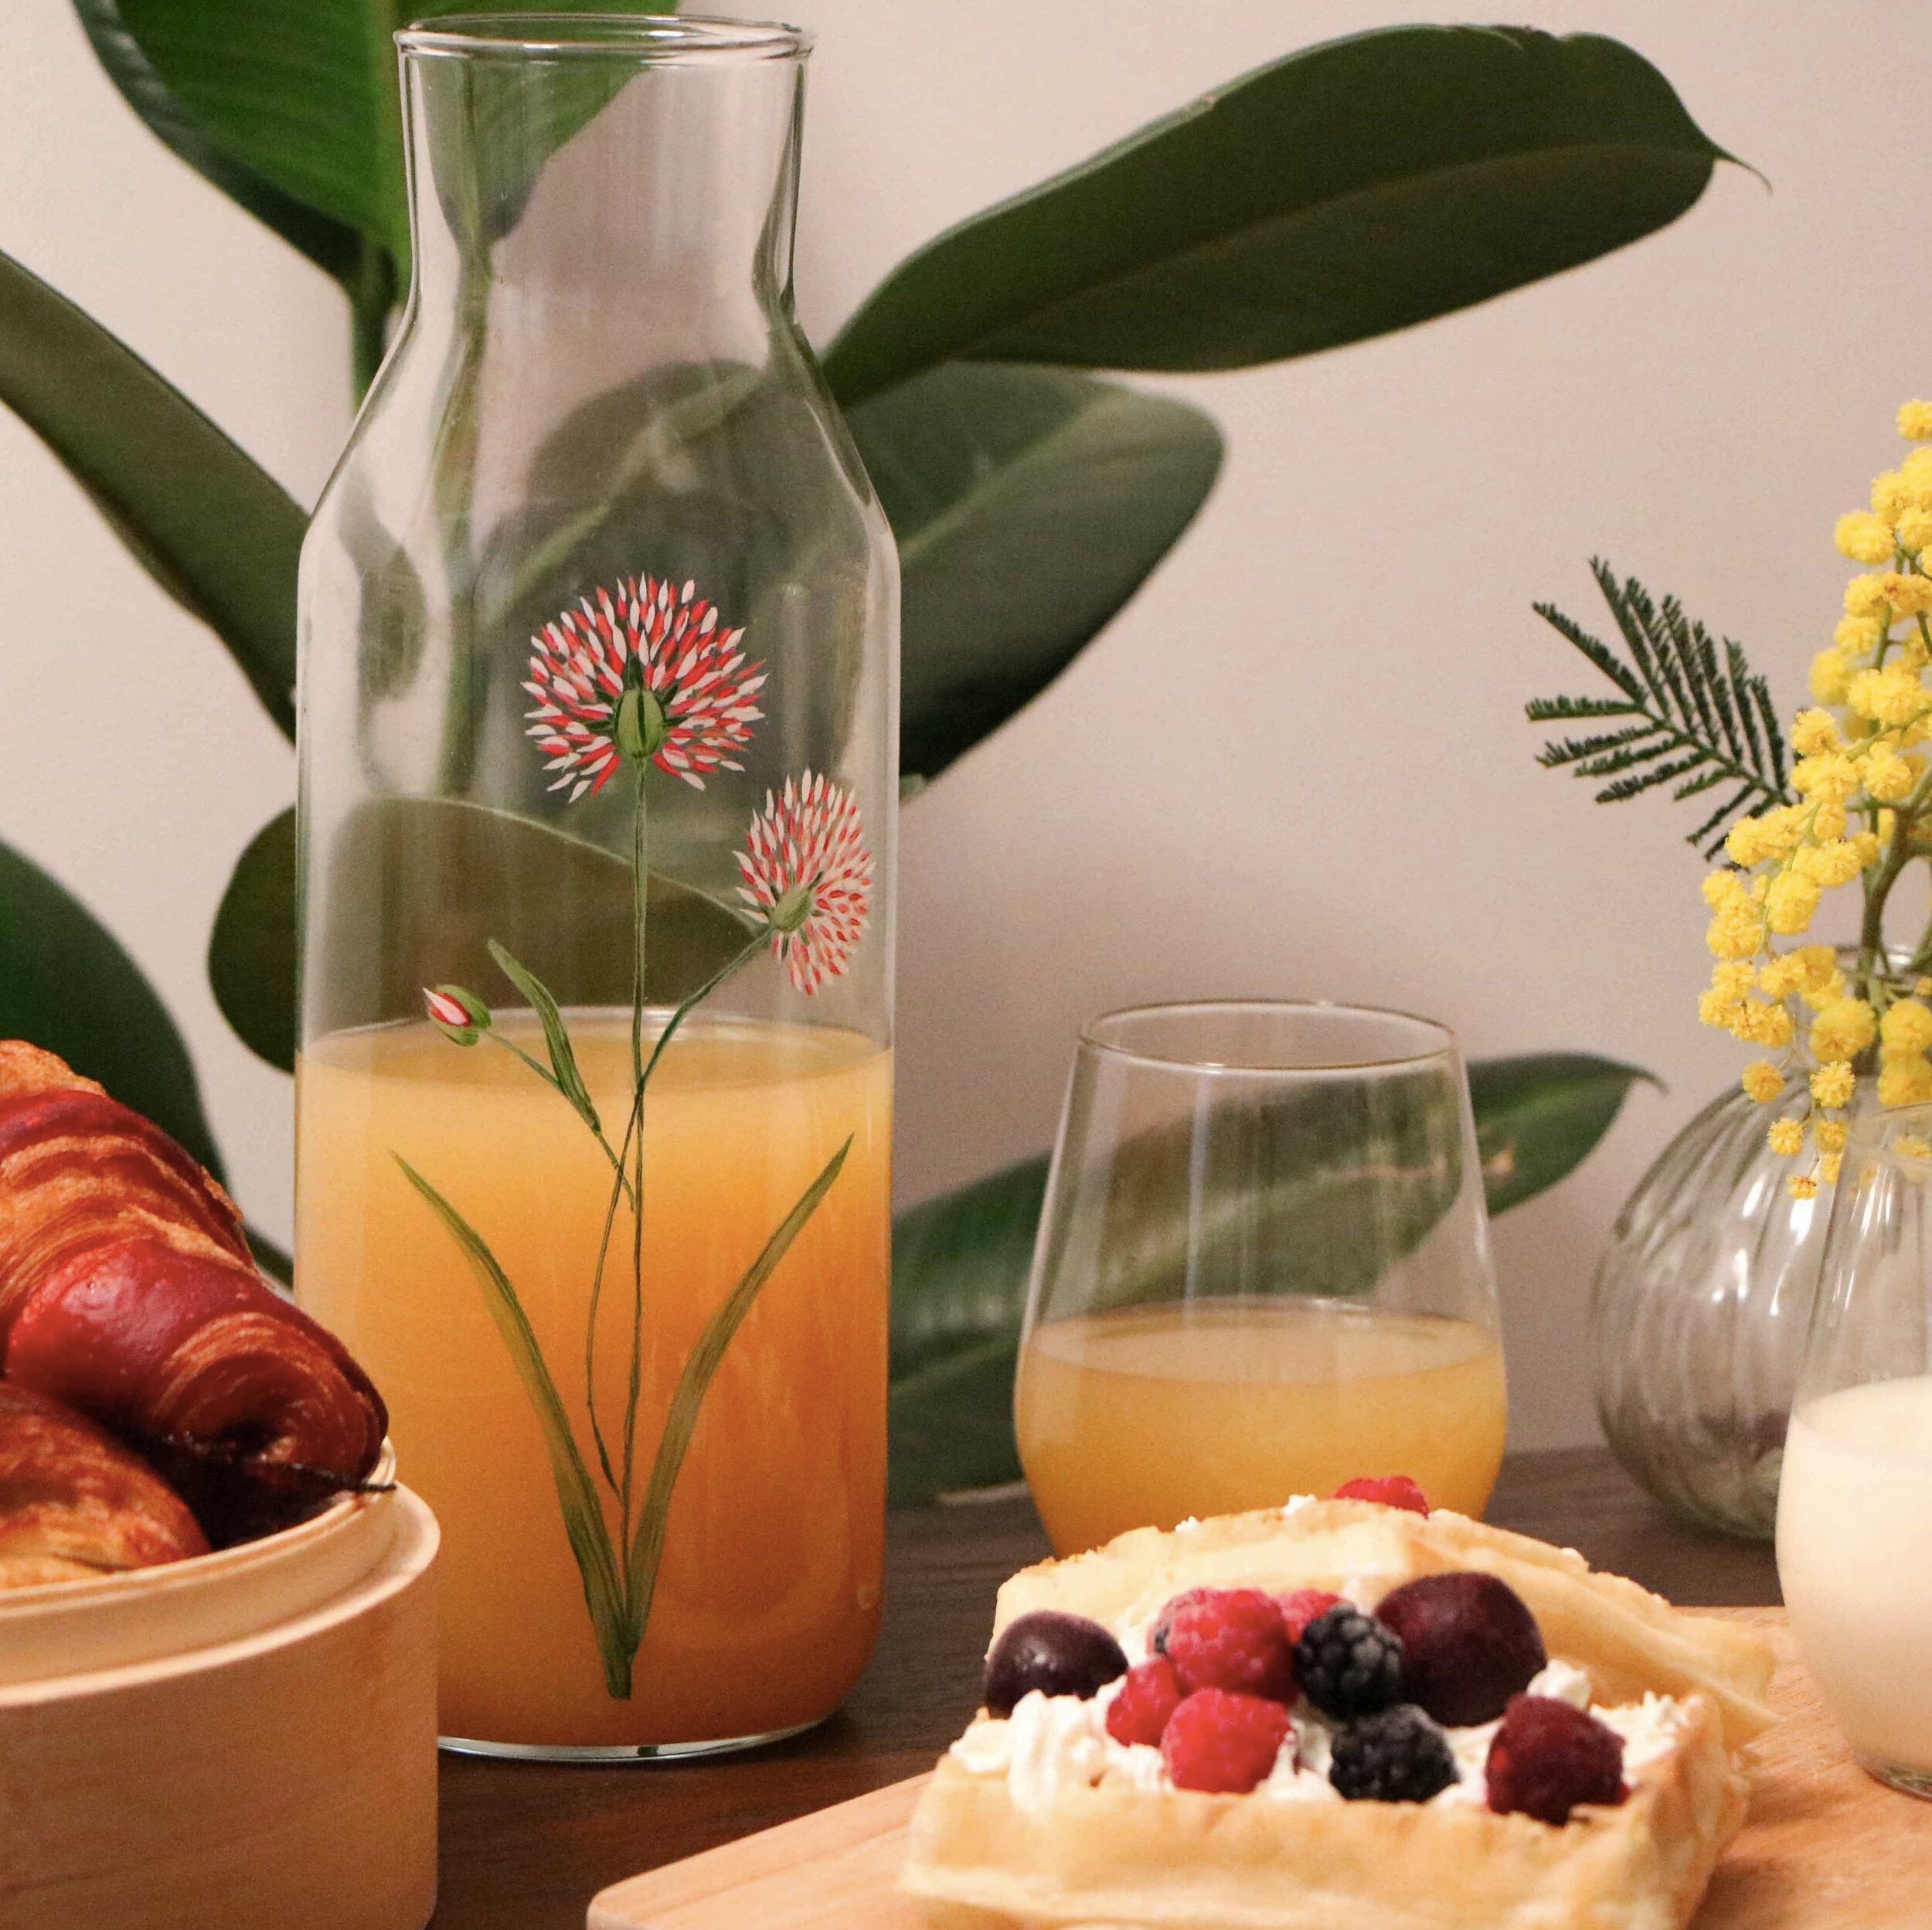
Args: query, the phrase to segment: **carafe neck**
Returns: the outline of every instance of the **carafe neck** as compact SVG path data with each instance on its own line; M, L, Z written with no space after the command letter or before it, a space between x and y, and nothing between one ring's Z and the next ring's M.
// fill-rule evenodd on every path
M529 352L613 368L645 362L760 360L773 322L788 317L805 38L792 29L668 18L624 22L492 16L403 34L414 262L408 326L437 335L445 321L465 337L485 336L497 361L516 363ZM545 39L562 28L581 38Z

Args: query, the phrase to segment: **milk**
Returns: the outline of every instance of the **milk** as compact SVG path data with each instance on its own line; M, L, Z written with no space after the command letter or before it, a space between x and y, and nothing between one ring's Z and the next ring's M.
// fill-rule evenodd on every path
M1917 1376L1852 1387L1804 1402L1791 1420L1782 1468L1777 1532L1777 1564L1792 1628L1823 1697L1866 1766L1890 1779L1925 1784L1917 1792L1932 1795L1932 1376Z

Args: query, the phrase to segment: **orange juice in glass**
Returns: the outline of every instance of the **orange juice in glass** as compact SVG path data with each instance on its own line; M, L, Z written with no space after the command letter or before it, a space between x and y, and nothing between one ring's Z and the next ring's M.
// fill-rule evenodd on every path
M1451 1036L1426 1021L1344 1007L1250 1002L1147 1008L1095 1021L1079 1048L1043 1223L1015 1391L1015 1427L1030 1488L1056 1551L1072 1554L1131 1527L1277 1504L1296 1493L1325 1494L1357 1475L1408 1473L1437 1505L1480 1516L1501 1466L1507 1402L1481 1183L1464 1072Z

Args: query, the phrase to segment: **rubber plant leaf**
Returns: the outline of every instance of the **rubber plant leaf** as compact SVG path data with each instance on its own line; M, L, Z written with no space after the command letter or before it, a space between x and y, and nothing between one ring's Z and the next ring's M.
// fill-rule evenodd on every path
M217 1177L223 1176L223 1164L204 1114L192 1062L174 1021L138 966L113 935L66 889L23 855L0 844L0 1038L23 1039L59 1055L80 1074L99 1082L113 1097L152 1120Z
M1222 440L1213 421L1191 406L1059 369L961 365L930 370L850 410L847 420L894 531L902 581L901 770L928 780L1032 701L1113 618L1186 528L1211 490L1221 462Z
M1318 45L1246 74L1069 170L945 232L905 260L861 306L828 348L824 363L835 394L850 405L944 361L990 359L1137 369L1219 370L1305 355L1440 317L1607 253L1669 223L1697 201L1723 152L1701 133L1662 73L1626 46L1592 34L1558 38L1524 28L1400 26Z
M420 1016L423 987L462 977L492 940L548 978L567 964L573 1003L626 1004L629 1000L629 872L625 859L535 820L454 800L394 797L366 801L338 827L322 858L329 882L318 915L352 923L356 935L338 948L355 966L320 990L314 1014L319 1031ZM295 817L291 808L269 822L243 851L223 895L210 940L207 969L218 1005L243 1041L268 1063L292 1070L297 1042ZM674 1005L743 947L745 928L733 913L698 892L655 874L650 885L649 997Z
M105 329L16 262L0 254L0 398L36 433L80 483L162 586L209 624L227 647L264 708L285 736L294 738L294 605L297 561L307 516L278 484L177 390Z

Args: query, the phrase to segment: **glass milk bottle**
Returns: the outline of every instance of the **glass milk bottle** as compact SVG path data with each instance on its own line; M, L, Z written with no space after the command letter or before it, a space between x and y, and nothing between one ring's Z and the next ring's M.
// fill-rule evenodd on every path
M402 34L415 277L402 327L317 514L302 556L300 831L304 929L296 1291L358 1353L387 1395L401 1470L441 1520L442 1728L454 1745L513 1754L637 1756L727 1747L798 1729L835 1709L861 1671L878 1626L884 1498L897 573L888 530L791 313L791 247L806 36L787 28L706 20L496 16L445 19Z
M1915 1105L1867 1116L1852 1127L1834 1200L1817 1303L1784 1453L1777 1524L1777 1566L1793 1630L1821 1695L1863 1765L1881 1780L1917 1796L1932 1796L1932 1106Z

